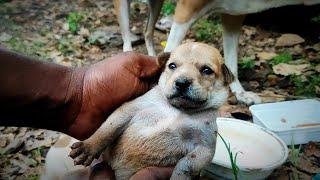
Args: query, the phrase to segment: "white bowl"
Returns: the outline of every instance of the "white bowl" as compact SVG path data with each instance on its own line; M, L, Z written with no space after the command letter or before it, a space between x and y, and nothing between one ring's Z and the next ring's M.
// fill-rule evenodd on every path
M228 118L217 118L218 131L228 144L229 143L234 156L238 151L237 160L237 164L240 170L238 177L245 180L258 179L264 179L270 175L274 169L280 166L286 161L288 154L288 149L286 145L277 135L258 125L240 120ZM226 148L219 136L218 135L215 154L211 165L206 168L204 172L209 173L215 177L230 179L233 179L233 175L230 160Z

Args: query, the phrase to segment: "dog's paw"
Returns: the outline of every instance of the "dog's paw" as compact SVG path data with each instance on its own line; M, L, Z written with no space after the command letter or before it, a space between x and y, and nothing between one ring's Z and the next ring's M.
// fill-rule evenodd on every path
M72 151L70 152L69 156L74 159L74 165L80 165L89 166L92 162L96 155L96 154L93 153L89 145L85 144L85 143L81 141L74 143L71 147Z
M256 94L252 92L248 91L243 91L235 93L235 95L238 101L243 103L247 105L257 104L261 103L261 98Z

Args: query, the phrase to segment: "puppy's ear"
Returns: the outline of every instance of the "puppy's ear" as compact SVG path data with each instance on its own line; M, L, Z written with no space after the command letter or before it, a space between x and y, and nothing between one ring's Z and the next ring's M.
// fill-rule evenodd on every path
M160 69L163 71L165 67L166 63L170 57L171 53L169 52L164 52L160 53L157 57L157 65L162 68Z
M234 80L234 76L227 66L224 64L221 65L221 66L223 78L224 84L226 86L233 82Z

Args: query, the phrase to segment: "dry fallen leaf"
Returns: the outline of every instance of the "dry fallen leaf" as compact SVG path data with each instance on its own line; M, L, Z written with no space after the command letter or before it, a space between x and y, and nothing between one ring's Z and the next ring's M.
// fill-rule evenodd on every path
M13 133L17 131L19 129L16 127L6 127L3 132L5 134Z
M90 35L90 33L88 29L83 27L81 27L79 33L79 35L84 36L82 37L88 38Z
M277 94L274 92L269 90L265 90L259 93L258 94L261 99L263 103L277 102L284 101L286 98L286 96Z
M258 56L259 60L264 60L262 61L269 60L270 60L278 54L271 52L259 52L261 53L257 53L257 58Z
M275 74L282 75L286 76L294 74L296 75L300 75L311 65L307 64L294 65L283 63L281 63L274 66L273 65L273 70Z
M3 153L7 154L12 153L18 151L20 147L21 147L24 142L23 139L17 138L15 139L8 144L4 149L4 152Z
M320 146L316 146L318 145L314 142L310 142L305 146L304 151L305 155L308 156L315 156L319 158L320 158Z
M305 42L305 40L303 38L296 34L284 34L278 38L276 43L276 47L291 46Z
M313 164L304 156L300 157L298 162L297 164L297 168L305 172L307 172L311 174L318 173L320 172L320 167L318 167Z
M42 147L50 147L56 140L59 136L59 134L58 132L43 130L37 130L33 131L29 131L25 136L25 149L26 151L30 151L37 148Z

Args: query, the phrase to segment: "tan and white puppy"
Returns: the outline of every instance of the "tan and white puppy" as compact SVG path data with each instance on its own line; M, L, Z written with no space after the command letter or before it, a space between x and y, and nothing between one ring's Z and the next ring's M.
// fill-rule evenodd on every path
M124 52L128 51L132 51L132 46L131 41L138 38L137 36L133 34L130 30L129 16L130 4L131 0L113 0L115 10L120 27L121 32L123 41L123 50ZM145 32L145 41L148 53L151 57L156 55L154 47L153 38L155 23L157 22L160 12L164 0L148 0L149 13L148 20Z
M238 58L237 54L238 48L238 42L241 31L241 27L246 14L254 13L273 8L290 5L296 5L300 4L309 5L319 4L320 0L246 0L242 1L236 0L179 0L175 11L174 22L171 28L166 47L164 51L166 52L170 52L181 43L191 25L198 19L209 11L222 14L223 40L223 44L225 63L227 66L235 76L235 81L230 86L232 92L234 93L238 100L247 104L260 103L261 99L255 93L249 92L244 90L237 77L238 76L237 63Z
M161 75L158 85L142 96L134 100L123 105L114 112L90 138L72 145L72 150L70 155L74 160L75 164L81 164L88 166L94 158L99 156L102 153L110 157L108 162L114 170L117 179L128 179L135 173L141 169L150 166L175 166L171 179L189 179L194 175L198 174L202 168L211 162L215 151L217 132L216 118L218 113L217 110L226 100L228 96L228 84L233 81L233 76L223 63L223 60L218 50L208 45L200 43L186 43L173 50L170 56L163 56L159 58L159 63L163 63L167 60L163 73Z

